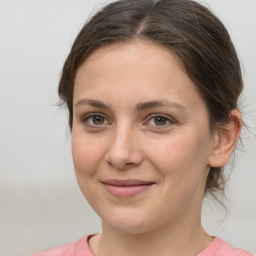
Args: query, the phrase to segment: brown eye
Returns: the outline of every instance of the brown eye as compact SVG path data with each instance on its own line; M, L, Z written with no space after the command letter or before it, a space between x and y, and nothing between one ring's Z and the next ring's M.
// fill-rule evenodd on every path
M154 117L154 121L155 125L159 126L163 126L166 125L167 121L168 121L167 118L166 118L162 116L156 116L158 117Z
M107 119L102 115L98 114L91 114L82 119L82 123L88 127L97 128L103 127L104 126L109 125L109 123Z
M166 115L162 114L153 114L147 121L145 124L145 125L150 127L150 129L165 129L169 128L176 123L174 119Z
M92 121L94 125L100 125L104 124L105 120L105 118L101 116L97 115L96 115L92 117Z

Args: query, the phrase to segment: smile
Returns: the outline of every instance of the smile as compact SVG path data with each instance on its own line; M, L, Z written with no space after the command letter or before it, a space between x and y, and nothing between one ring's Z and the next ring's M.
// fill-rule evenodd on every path
M114 180L106 180L101 182L104 186L107 192L113 196L121 198L125 198L132 197L141 193L144 192L152 187L155 183L155 182L144 181L136 180L116 180L112 179Z

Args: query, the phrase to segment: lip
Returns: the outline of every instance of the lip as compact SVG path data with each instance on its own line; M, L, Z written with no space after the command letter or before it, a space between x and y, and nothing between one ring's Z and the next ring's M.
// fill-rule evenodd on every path
M133 197L146 191L150 189L156 183L151 181L138 180L128 179L130 180L126 180L108 179L110 180L105 180L101 182L105 188L107 192L113 196L121 198L124 198Z

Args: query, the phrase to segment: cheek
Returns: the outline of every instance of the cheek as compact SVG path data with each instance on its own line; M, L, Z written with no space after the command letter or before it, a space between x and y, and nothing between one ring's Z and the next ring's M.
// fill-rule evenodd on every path
M76 176L77 181L81 191L86 199L93 207L96 200L95 196L97 197L98 193L97 188L98 187L94 185L98 183L97 175L97 171L102 160L103 155L102 148L95 140L91 141L90 138L86 138L82 135L80 136L76 135L72 136L72 152L73 160Z
M97 165L100 164L100 160L104 157L104 153L102 152L102 148L99 144L98 146L97 140L94 139L93 142L90 138L77 135L72 135L72 153L75 170L78 177L83 176L90 176L94 174L97 168Z
M189 182L188 179L192 181L198 179L198 177L204 175L207 165L210 147L208 142L210 138L205 134L197 132L191 133L190 134L183 132L167 139L161 143L156 143L154 153L151 154L151 157L155 159L154 163L157 169L161 170L163 176L170 176L172 181L176 184L184 182Z

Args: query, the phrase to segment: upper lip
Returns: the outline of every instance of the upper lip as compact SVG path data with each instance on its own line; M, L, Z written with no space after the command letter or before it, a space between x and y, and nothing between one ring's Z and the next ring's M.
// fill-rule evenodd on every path
M155 182L151 181L140 180L130 179L123 180L113 179L109 179L107 180L103 180L102 183L107 185L120 186L129 186L144 185L148 185L155 184Z

